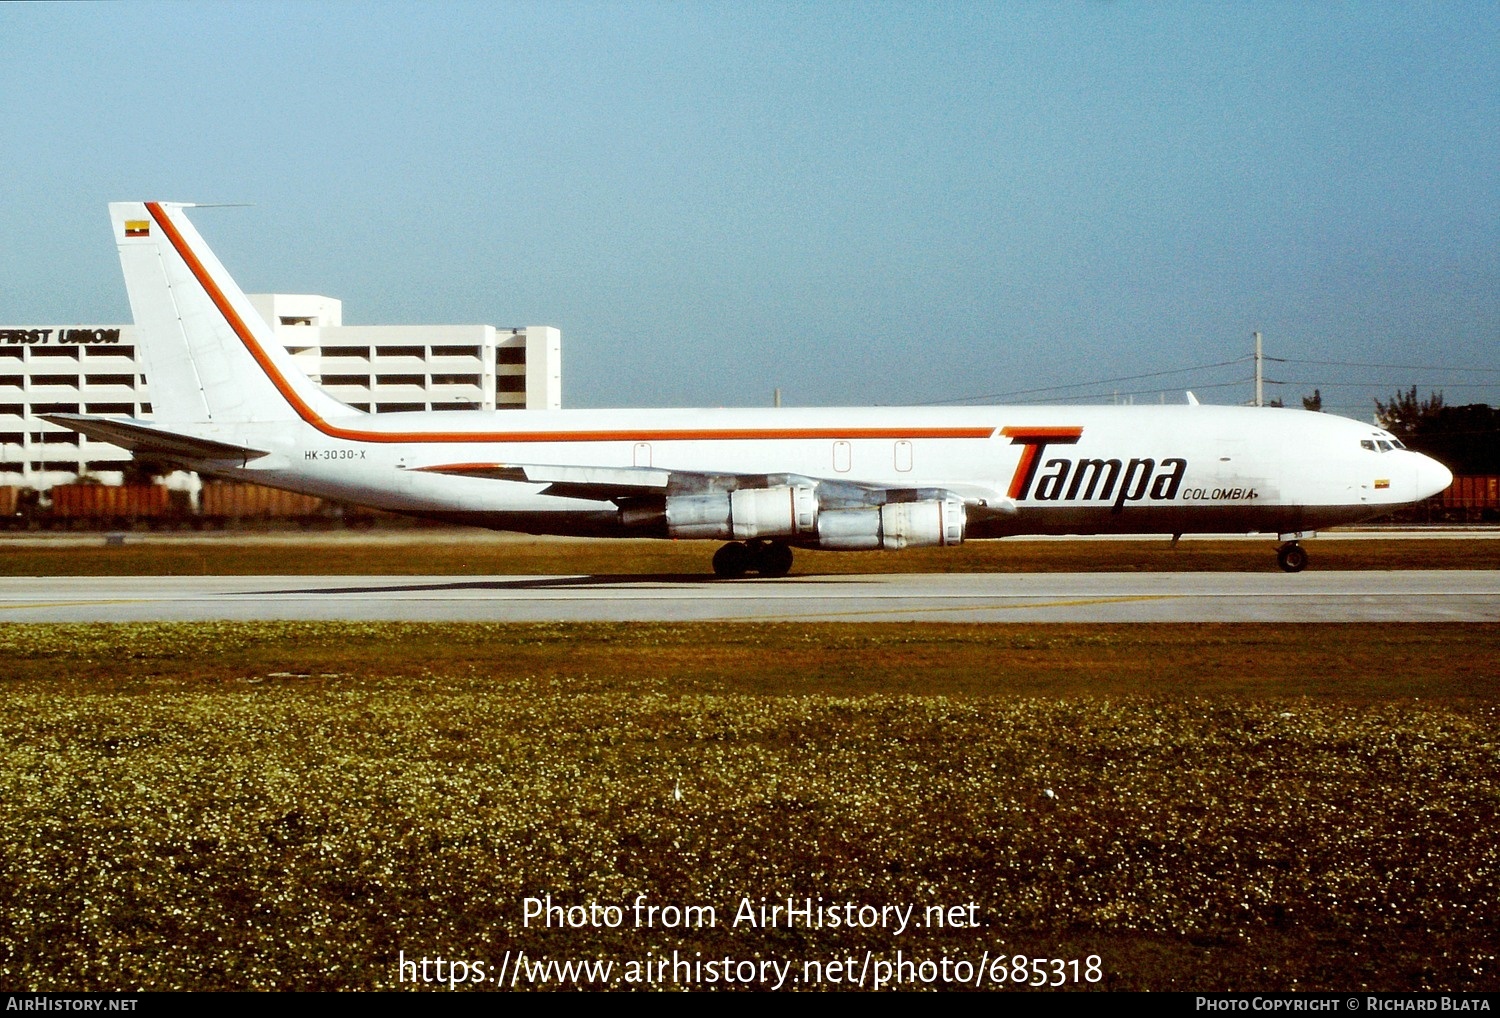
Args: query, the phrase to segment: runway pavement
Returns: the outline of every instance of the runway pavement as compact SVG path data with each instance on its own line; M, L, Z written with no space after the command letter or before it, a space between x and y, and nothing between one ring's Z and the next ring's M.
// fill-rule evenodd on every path
M1500 621L1500 571L1308 572L1299 574L1261 573L908 574L849 576L795 576L778 580L719 581L700 576L284 577L106 577L0 578L0 620L14 622L97 622L223 620L494 621L696 621L1169 622L1343 622Z

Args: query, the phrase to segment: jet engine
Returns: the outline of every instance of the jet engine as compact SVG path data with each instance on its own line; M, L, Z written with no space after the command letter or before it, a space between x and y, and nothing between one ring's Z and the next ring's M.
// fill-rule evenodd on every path
M963 502L955 496L908 502L892 502L873 507L822 510L817 521L817 547L833 550L867 550L876 549L897 550L909 547L958 545L963 541L966 523L966 510Z
M819 508L815 490L812 486L786 485L764 488L746 488L723 493L672 496L665 499L665 516L668 535L673 538L690 539L728 539L741 540L772 537L789 537L812 533L818 529Z

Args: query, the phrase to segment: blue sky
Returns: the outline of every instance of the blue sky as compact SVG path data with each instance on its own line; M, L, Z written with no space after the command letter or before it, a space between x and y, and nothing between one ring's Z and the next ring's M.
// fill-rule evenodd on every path
M254 208L199 210L193 219L247 291L320 292L343 299L347 322L550 324L563 329L565 406L765 405L779 386L789 404L898 404L994 395L996 402L1136 393L1136 401L1180 400L1183 387L1214 403L1247 400L1251 331L1264 332L1277 393L1291 403L1320 384L1330 405L1359 417L1397 387L1443 388L1449 403L1500 402L1500 5L1492 3L551 4L8 4L0 7L0 120L7 241L0 252L0 323L125 321L129 316L102 206L125 198L252 203Z

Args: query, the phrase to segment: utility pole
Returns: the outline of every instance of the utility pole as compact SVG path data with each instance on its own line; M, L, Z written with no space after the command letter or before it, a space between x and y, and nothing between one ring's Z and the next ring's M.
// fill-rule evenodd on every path
M782 405L782 396L781 389L778 387L774 389L773 400L773 406L779 409Z
M1262 334L1257 331L1253 333L1254 344L1255 382L1254 407L1264 407L1263 390L1264 381L1263 372L1263 361Z

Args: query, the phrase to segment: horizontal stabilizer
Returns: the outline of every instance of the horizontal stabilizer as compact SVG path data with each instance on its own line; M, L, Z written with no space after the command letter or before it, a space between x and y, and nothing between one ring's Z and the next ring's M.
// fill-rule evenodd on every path
M414 468L423 472L549 485L540 493L560 497L599 500L608 500L666 493L671 477L670 471L645 467L614 467L519 465L466 463Z
M85 414L41 414L42 419L139 454L175 460L214 461L238 460L242 462L268 455L267 451L174 433L149 423L128 419L104 418Z

